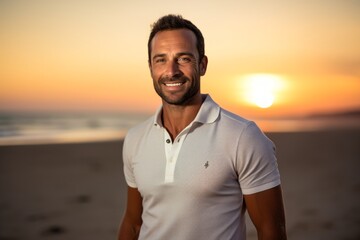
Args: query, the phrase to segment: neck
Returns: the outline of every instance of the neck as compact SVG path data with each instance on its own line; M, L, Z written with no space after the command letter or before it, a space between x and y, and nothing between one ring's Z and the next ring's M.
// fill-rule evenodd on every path
M162 120L164 127L167 129L173 141L178 134L192 122L195 118L201 106L205 96L200 94L195 97L192 101L185 105L181 106L177 105L173 105L163 102Z

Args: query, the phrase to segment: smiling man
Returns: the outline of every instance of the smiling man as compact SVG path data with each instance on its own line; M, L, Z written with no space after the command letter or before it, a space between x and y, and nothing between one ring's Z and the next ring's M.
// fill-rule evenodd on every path
M150 69L154 84L154 87L159 96L169 105L175 105L179 106L184 105L195 97L200 97L200 76L205 74L207 63L207 59L204 55L201 60L194 44L196 41L196 37L190 30L184 29L180 29L176 31L163 31L154 36L152 43L153 54L149 62ZM185 49L188 51L183 51Z
M159 19L153 26L148 43L149 67L155 90L162 100L162 105L153 117L130 130L125 139L123 151L124 173L128 185L127 206L119 231L119 240L139 239L148 240L170 239L175 240L219 240L246 239L246 234L244 214L247 210L258 232L258 239L286 239L284 211L279 176L273 144L254 123L221 108L210 97L200 92L200 79L206 72L208 60L204 50L204 39L199 29L189 21L180 16L168 15Z

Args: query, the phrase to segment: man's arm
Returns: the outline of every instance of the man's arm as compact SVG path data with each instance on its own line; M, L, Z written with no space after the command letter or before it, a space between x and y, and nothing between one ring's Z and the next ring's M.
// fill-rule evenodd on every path
M255 194L244 195L245 202L249 215L257 230L259 240L286 240L285 216L281 188L282 187L278 186Z
M118 237L118 240L137 240L139 235L140 229L142 222L141 216L142 214L142 198L137 188L134 188L128 187L127 196L127 204L124 217L123 216L122 222L120 226Z

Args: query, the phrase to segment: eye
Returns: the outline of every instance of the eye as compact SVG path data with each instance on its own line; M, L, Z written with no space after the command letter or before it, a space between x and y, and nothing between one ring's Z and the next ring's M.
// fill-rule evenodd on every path
M192 59L189 57L179 57L178 59L178 63L187 63L191 62Z
M163 58L157 58L153 61L156 63L164 63L165 61L165 59Z

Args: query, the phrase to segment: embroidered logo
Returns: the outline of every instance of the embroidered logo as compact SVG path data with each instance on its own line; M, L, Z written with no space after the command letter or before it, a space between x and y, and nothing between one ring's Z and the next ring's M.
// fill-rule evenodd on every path
M204 165L205 168L208 168L209 166L209 162L207 161Z

